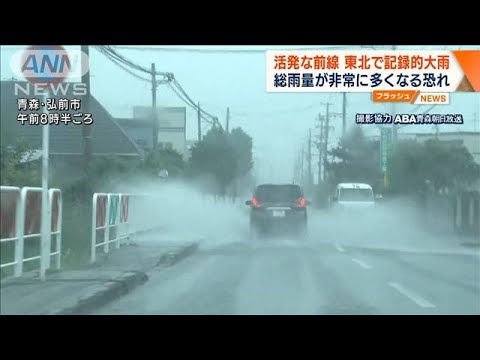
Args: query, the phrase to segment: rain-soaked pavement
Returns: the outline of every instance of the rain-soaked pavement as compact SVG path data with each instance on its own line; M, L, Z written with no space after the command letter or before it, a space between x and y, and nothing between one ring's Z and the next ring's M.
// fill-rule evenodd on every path
M184 216L196 219L169 236L183 238L196 236L204 238L197 252L170 268L154 269L148 273L149 281L126 296L98 310L95 314L480 314L480 248L469 248L461 245L459 240L444 236L431 236L415 227L414 222L399 207L368 216L353 217L317 211L310 211L309 237L306 241L290 236L248 240L248 214L244 209L230 205L217 206L216 214L206 211L195 216L187 211Z

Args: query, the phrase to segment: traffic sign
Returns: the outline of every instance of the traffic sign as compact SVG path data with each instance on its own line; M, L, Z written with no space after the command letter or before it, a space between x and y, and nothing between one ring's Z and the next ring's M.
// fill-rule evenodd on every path
M381 129L380 154L381 155L380 164L382 173L387 173L388 167L388 160L390 157L392 150L392 128L390 127L385 127Z

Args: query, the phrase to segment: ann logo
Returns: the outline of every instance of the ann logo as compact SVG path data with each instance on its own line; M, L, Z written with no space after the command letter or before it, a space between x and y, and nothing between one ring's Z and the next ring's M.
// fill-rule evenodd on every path
M67 78L72 70L73 64L72 60L67 52L62 46L54 45L44 45L42 46L32 46L25 50L21 59L21 72L26 79L33 83L39 83L54 84L62 82Z
M88 73L89 69L89 62L88 55L79 49L72 49L67 51L63 46L55 45L42 45L40 46L31 46L23 50L19 50L13 54L10 60L10 67L15 77L24 78L30 83L43 88L53 87L51 85L59 85L69 78L74 81L78 81L82 76Z

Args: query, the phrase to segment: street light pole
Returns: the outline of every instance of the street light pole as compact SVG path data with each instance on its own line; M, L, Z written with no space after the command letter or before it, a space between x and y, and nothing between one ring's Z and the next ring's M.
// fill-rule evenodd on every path
M46 270L49 268L50 262L50 249L51 245L50 228L50 211L48 195L49 154L49 125L47 121L46 125L42 125L42 185L41 208L41 246L40 269L40 280L45 281ZM42 103L46 104L49 92L48 90Z

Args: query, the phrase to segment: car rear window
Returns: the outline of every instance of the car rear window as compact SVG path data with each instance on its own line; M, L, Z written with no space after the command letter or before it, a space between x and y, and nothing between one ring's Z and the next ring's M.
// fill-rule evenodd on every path
M339 200L344 201L373 201L373 191L370 189L345 189L345 188L340 190L340 193Z
M269 202L294 201L303 196L302 190L299 186L293 185L263 185L258 187L256 192L256 196L259 200Z

